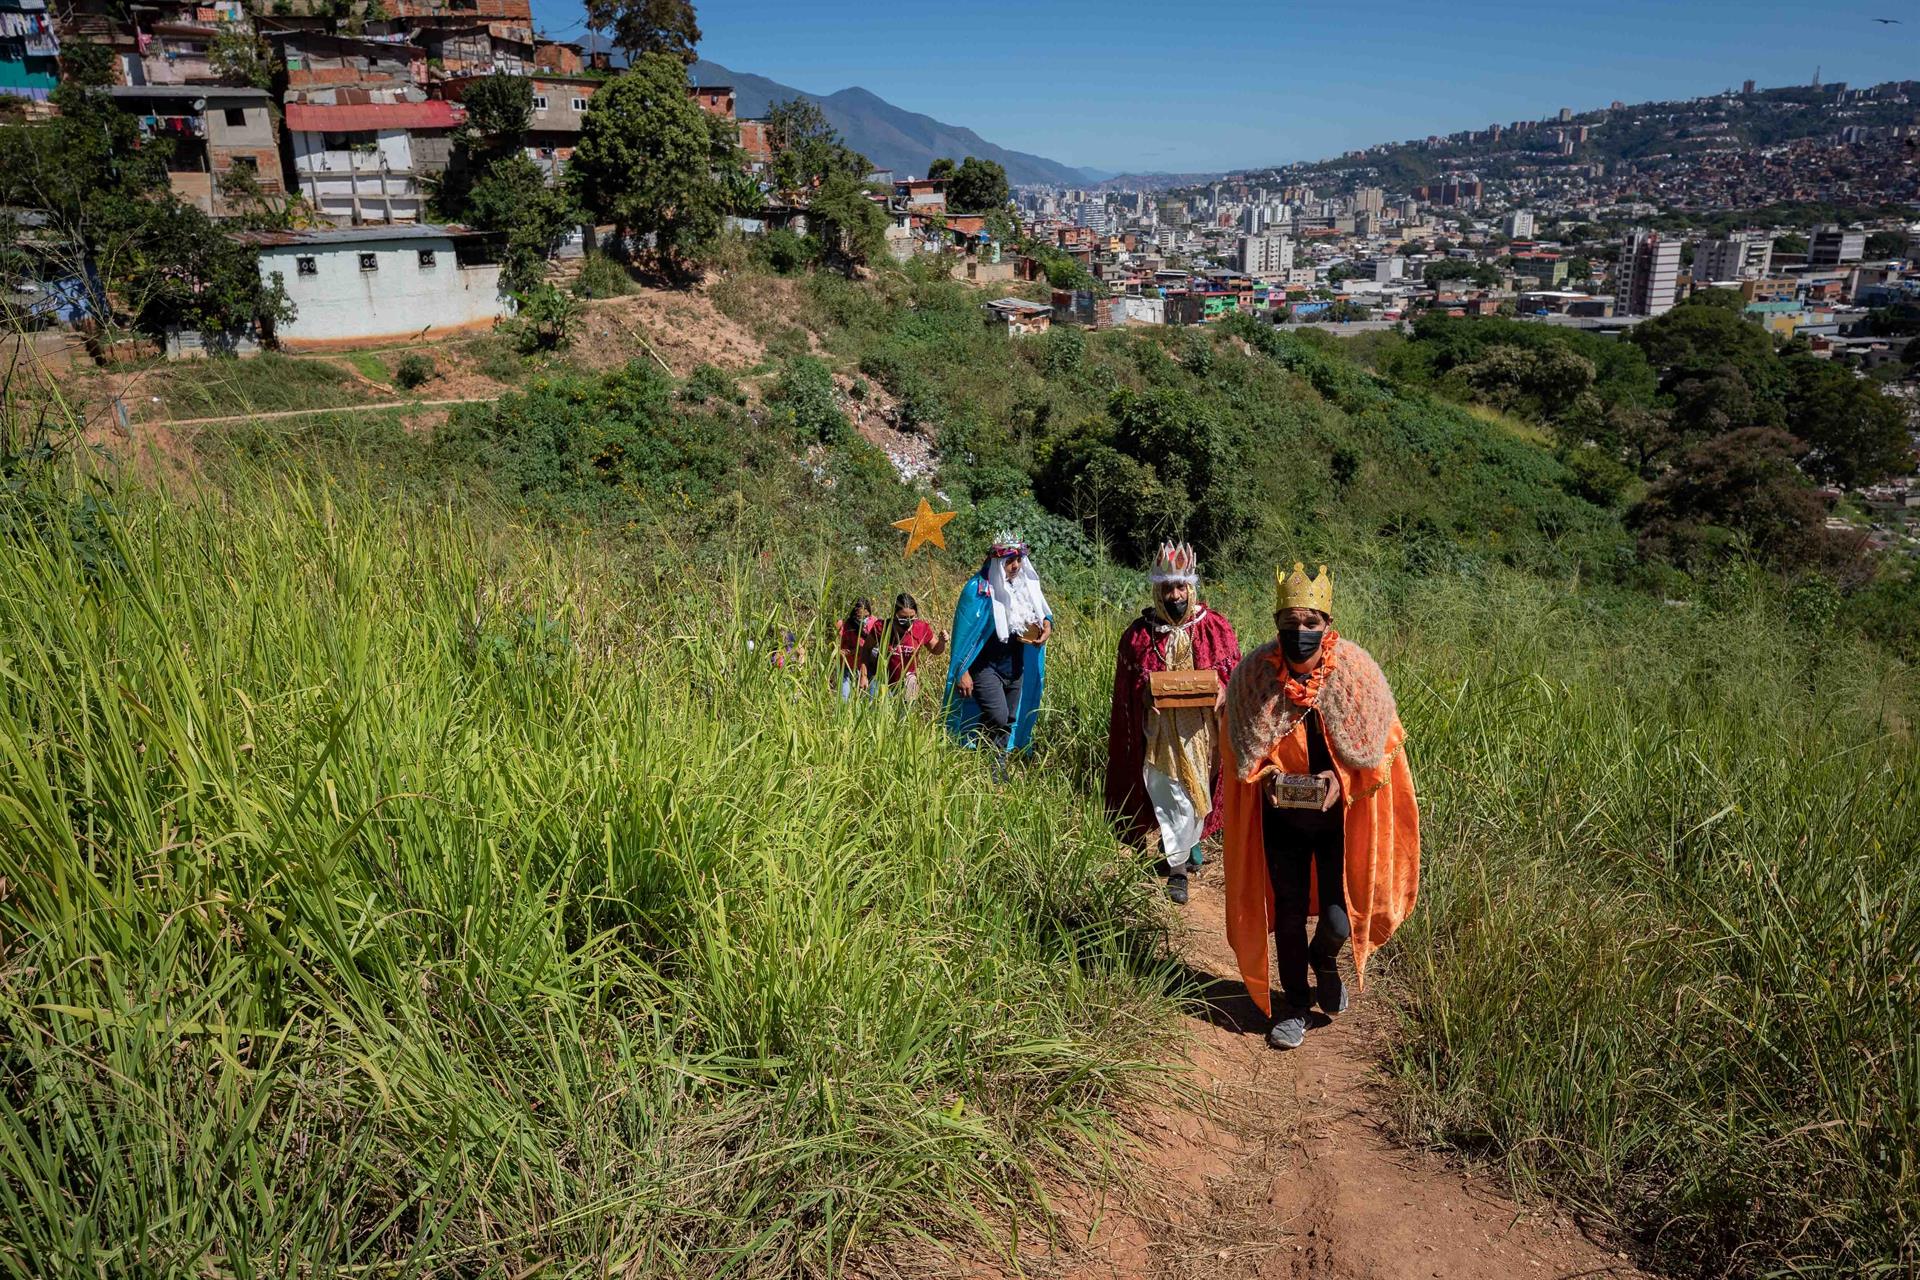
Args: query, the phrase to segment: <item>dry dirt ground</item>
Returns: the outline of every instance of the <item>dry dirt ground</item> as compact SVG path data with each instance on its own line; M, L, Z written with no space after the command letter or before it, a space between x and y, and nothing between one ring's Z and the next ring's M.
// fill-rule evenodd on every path
M1129 1119L1130 1141L1115 1187L1096 1195L1063 1189L1054 1201L1067 1226L1056 1243L1020 1249L1015 1260L982 1256L897 1268L900 1275L1029 1276L1041 1280L1150 1277L1154 1280L1514 1280L1653 1280L1618 1250L1547 1206L1517 1204L1487 1176L1397 1145L1386 1131L1388 1100L1377 1074L1383 1018L1359 995L1350 1014L1314 1026L1301 1050L1277 1053L1264 1043L1265 1020L1245 994L1226 943L1220 872L1213 868L1195 883L1176 947L1205 999L1202 1017L1189 1018L1183 1036L1194 1097L1150 1108Z

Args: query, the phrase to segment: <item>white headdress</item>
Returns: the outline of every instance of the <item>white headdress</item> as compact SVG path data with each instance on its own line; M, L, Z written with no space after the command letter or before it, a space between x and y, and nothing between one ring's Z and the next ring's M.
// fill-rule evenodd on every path
M1150 573L1150 583L1155 586L1176 582L1196 584L1198 580L1197 556L1192 547L1184 543L1163 543L1159 548Z
M1017 536L1003 532L993 543L988 559L986 575L991 594L995 635L1003 642L1026 632L1046 619L1050 613L1028 548ZM1010 582L1005 573L1005 560L1014 555L1022 556L1022 567Z

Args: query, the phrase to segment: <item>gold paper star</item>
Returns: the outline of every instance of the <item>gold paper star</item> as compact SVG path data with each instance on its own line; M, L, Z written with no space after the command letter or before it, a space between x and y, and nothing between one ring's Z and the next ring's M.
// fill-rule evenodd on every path
M893 527L906 531L908 535L904 556L910 559L923 543L929 543L941 549L945 548L943 529L946 523L954 518L955 512L935 513L925 498L920 498L915 515L893 522Z

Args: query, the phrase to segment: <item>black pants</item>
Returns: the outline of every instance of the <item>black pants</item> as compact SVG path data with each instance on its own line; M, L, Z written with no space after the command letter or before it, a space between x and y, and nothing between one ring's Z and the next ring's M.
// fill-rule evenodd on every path
M1011 678L1004 676L996 667L984 666L970 672L974 683L974 697L982 713L978 732L993 747L1004 750L1009 740L1015 713L1019 703L1023 674L1017 674Z
M1278 975L1288 1004L1301 1009L1311 1004L1308 980L1309 960L1316 971L1332 969L1351 929L1344 902L1344 864L1343 825L1340 813L1279 809L1263 804L1263 839L1275 904L1275 934ZM1310 946L1305 933L1312 874L1317 867L1320 912L1316 929Z

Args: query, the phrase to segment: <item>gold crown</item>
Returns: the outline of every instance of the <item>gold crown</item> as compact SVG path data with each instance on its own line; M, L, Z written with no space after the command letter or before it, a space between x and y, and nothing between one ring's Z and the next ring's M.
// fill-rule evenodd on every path
M1274 609L1276 613L1289 608L1308 608L1332 616L1332 585L1330 572L1325 564L1320 565L1316 576L1309 579L1301 562L1296 562L1290 573L1284 573L1277 567L1275 571L1276 591Z

